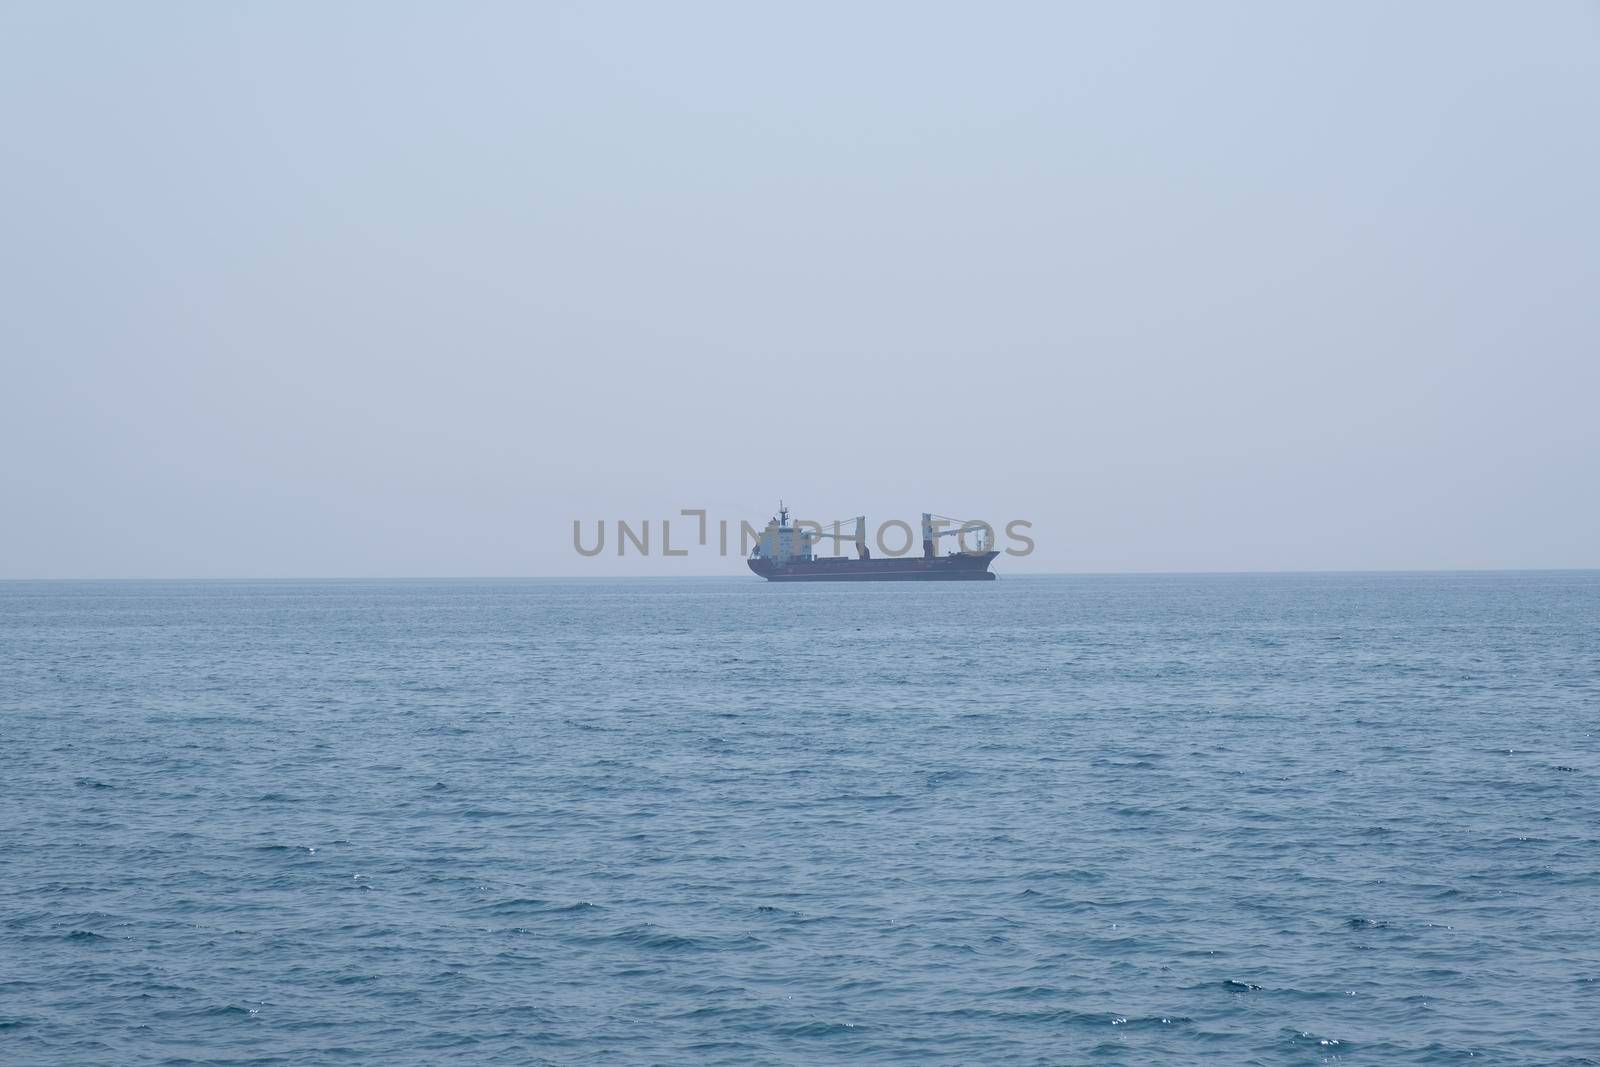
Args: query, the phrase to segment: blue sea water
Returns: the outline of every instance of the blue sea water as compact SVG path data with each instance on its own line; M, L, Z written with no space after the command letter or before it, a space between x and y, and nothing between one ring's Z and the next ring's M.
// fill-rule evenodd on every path
M1005 578L981 585L773 586L747 579L625 581L0 583L0 1061L6 1064L529 1063L693 1064L960 1063L1600 1063L1600 573Z

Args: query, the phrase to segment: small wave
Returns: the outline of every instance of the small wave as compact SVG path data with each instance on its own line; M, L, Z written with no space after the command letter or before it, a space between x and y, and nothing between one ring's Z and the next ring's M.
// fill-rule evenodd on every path
M1319 1047L1331 1049L1336 1048L1342 1053L1351 1051L1348 1043L1344 1040L1321 1035L1308 1031L1285 1031L1292 1043L1299 1044L1314 1043Z
M550 902L539 898L512 898L493 902L470 910L470 914L481 915L515 915L542 912L548 909Z
M488 808L470 808L460 813L462 818L476 820L493 819L511 817L519 813L505 810Z
M997 991L994 995L1007 998L1026 999L1032 999L1060 996L1064 994L1058 987L1043 985L1020 985Z
M602 940L614 943L623 943L654 952L677 953L715 951L727 952L758 950L766 947L766 943L750 935L734 937L704 937L673 933L649 923L627 928L608 935Z
M861 1028L855 1023L814 1021L778 1028L778 1032L786 1036L800 1038L824 1038L849 1035L858 1032Z
M202 1009L194 1014L200 1017L209 1018L229 1018L242 1020L256 1017L260 1009L249 1009L236 1005L220 1005Z
M1140 1029L1189 1024L1194 1021L1192 1017L1181 1015L1153 1015L1134 1017L1117 1015L1113 1017L1111 1021L1113 1025L1123 1026L1129 1029Z
M575 729L590 732L612 732L610 728L589 722L570 718L563 719L564 724Z
M612 940L618 941L657 951L676 952L697 950L707 947L706 943L696 938L642 927L635 927L612 935Z
M948 782L952 782L975 779L977 776L974 772L962 769L944 769L927 774L925 781L925 785L930 788L938 786Z

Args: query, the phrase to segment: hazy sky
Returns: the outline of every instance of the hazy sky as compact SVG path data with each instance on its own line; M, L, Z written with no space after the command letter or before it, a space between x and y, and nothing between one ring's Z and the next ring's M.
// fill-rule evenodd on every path
M662 518L688 506L759 522L783 496L804 516L952 514L1033 521L1038 551L997 571L1600 567L1600 7L1589 3L721 4L10 2L0 7L0 576L333 576L743 573L738 559L580 559L571 547L571 520Z

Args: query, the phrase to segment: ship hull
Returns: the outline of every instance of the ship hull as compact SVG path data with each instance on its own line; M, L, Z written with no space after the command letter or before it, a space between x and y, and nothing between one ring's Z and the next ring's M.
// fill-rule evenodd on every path
M762 558L752 558L747 561L752 572L771 582L930 581L993 581L997 576L987 569L999 553L993 551L981 553L873 559L829 558L781 563Z

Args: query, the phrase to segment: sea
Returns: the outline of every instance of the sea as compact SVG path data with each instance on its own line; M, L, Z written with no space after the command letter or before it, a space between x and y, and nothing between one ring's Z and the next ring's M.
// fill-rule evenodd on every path
M1191 575L1014 577L974 584L769 585L754 579L0 582L0 1064L400 1064L1597 1064L1600 1051L1600 572Z

